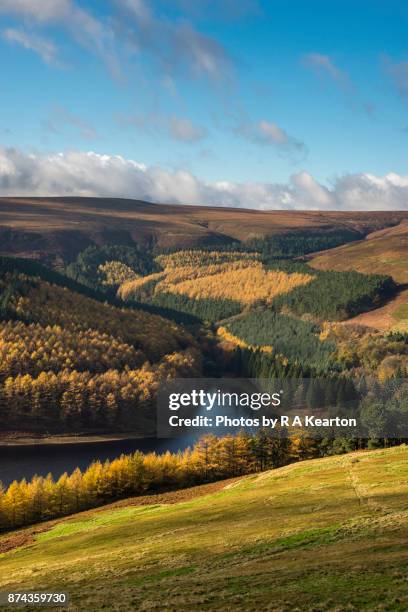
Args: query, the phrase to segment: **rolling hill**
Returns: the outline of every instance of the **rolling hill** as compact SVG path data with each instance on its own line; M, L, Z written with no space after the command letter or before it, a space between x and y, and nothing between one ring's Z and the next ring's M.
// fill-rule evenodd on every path
M405 287L408 283L408 220L403 220L398 225L371 233L363 240L325 251L309 257L309 265L316 269L341 271L354 270L365 273L377 273L390 275L398 283L402 286L397 296L393 298L385 305L350 319L346 323L365 326L369 328L386 331L387 330L406 332L408 323L408 291Z
M390 330L404 333L408 332L408 288L401 291L384 306L361 314L348 320L344 323L355 325L362 325L369 328L384 331Z
M403 219L408 219L408 212L349 212L287 211L259 211L244 209L153 204L135 200L66 197L62 198L0 198L0 254L39 258L46 262L70 261L88 246L114 244L129 246L136 244L166 248L175 246L183 248L205 244L222 244L270 235L304 230L322 232L337 230L353 231L356 237L397 224Z
M405 545L408 535L408 448L404 446L384 450L368 451L292 464L283 468L230 481L177 492L130 499L110 506L0 537L0 590L67 591L75 610L163 609L163 602L167 609L240 610L406 610L408 606L407 578L408 572L408 552Z
M401 284L408 284L408 221L404 220L396 226L368 234L364 240L341 246L318 254L310 259L309 264L315 268L325 270L355 270L366 273L377 273L391 275L395 281Z

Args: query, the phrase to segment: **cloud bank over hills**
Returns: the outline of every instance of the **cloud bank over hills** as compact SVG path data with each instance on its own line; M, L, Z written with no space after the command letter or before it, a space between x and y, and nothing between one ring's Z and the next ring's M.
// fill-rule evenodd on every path
M118 197L141 199L153 202L201 205L241 207L258 209L339 210L408 210L408 177L390 173L382 177L366 173L344 175L336 178L329 188L320 183L306 171L293 174L287 183L249 182L240 183L228 181L204 182L186 170L170 170L160 167L148 166L120 156L103 155L93 152L70 151L62 153L49 154L37 153L28 154L16 148L0 148L0 196L85 196Z

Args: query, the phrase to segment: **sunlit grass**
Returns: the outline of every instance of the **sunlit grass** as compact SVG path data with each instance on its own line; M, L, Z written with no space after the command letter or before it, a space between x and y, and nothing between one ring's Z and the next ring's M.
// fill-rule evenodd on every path
M0 562L0 589L12 588L65 590L70 593L76 610L162 609L164 604L171 609L191 610L266 609L272 602L277 610L337 609L374 610L380 600L386 610L406 610L408 606L408 551L405 543L408 537L408 447L399 447L314 460L243 478L214 493L174 504L146 506L132 505L95 511L63 520L36 536L35 543L2 555Z

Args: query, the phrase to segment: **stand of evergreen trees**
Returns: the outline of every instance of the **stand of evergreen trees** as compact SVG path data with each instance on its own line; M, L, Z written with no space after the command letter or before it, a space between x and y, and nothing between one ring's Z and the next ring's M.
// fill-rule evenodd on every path
M159 293L152 298L150 303L155 306L164 310L176 311L185 315L193 316L199 321L215 322L235 315L241 312L243 308L242 304L229 299L215 299L207 298L195 299L183 294L169 293Z
M308 314L321 321L326 320L334 321L346 319L379 306L386 298L391 296L395 293L397 286L391 277L374 274L363 274L353 271L348 272L326 271L314 271L315 278L309 284L294 288L291 292L276 297L273 302L273 309L278 312L283 310L298 316Z
M277 258L293 258L302 256L310 253L324 250L334 248L353 241L359 240L363 237L361 233L355 230L347 229L338 229L334 230L316 231L311 230L307 231L303 231L289 232L285 234L268 236L260 239L252 239L244 243L247 248L259 252L264 261Z
M289 316L279 314L271 310L255 310L250 312L245 316L234 320L227 324L227 328L232 334L250 345L271 346L275 354L280 354L292 362L296 362L319 371L326 371L330 368L337 368L331 357L336 348L335 343L319 340L320 329L318 325Z
M208 246L204 245L194 247L190 250L216 250L222 252L229 252L233 251L240 252L256 252L260 254L261 258L264 262L277 259L289 259L303 256L315 252L337 247L350 242L363 239L364 235L360 232L352 229L338 229L312 230L304 231L300 230L288 232L284 234L267 236L256 238L252 238L246 241L230 240L220 244ZM162 252L170 253L178 249L175 247Z
M144 276L160 270L160 266L155 261L150 249L139 246L136 243L132 246L114 245L106 245L101 247L93 246L88 247L78 255L75 261L68 264L65 268L64 272L66 276L91 289L105 292L113 297L115 292L109 284L105 284L102 272L103 266L110 262L115 262L125 265L136 274ZM119 285L120 281L116 284Z

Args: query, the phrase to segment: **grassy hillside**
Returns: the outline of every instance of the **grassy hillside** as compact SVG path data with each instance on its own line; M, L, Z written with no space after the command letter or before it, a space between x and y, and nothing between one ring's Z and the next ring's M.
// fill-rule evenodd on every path
M401 291L384 306L362 314L352 318L345 322L346 324L361 325L378 330L385 331L391 330L392 331L406 333L408 332L408 290L406 289Z
M91 245L113 245L134 246L134 242L144 246L156 245L161 248L186 248L190 246L227 244L237 240L252 240L267 235L277 235L289 232L310 231L330 233L337 229L343 232L359 232L363 236L370 232L394 225L408 216L407 212L357 212L279 211L261 211L215 207L160 205L135 200L73 197L69 198L0 198L0 253L41 258L43 261L62 262L72 261L76 255Z
M99 511L89 512L33 529L0 538L0 546L5 551L14 544L21 546L0 555L0 590L26 589L69 592L76 610L162 609L164 601L169 609L322 610L372 610L377 609L402 611L408 608L408 551L405 545L408 535L408 447L398 447L315 460L248 477L220 486L125 501Z
M325 270L355 270L362 272L386 274L392 276L396 282L403 284L408 283L408 222L406 221L395 227L372 233L364 240L332 249L321 253L311 259L310 265L315 268Z

